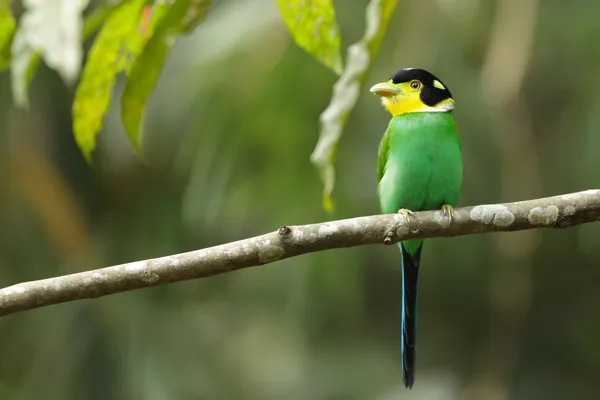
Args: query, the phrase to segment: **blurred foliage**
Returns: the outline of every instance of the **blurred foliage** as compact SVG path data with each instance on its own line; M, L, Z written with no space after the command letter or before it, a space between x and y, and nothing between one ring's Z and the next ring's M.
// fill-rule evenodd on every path
M358 100L362 81L378 51L381 42L385 34L389 20L397 4L397 0L371 0L366 10L365 33L359 41L349 46L348 50L347 65L338 81L333 86L333 93L330 103L320 116L321 125L319 139L311 156L311 160L318 168L324 184L323 195L323 205L325 210L329 212L333 211L334 205L332 197L335 181L335 170L334 165L337 148L346 122Z
M340 49L340 39L339 28L335 16L335 11L331 0L277 0L281 14L290 32L299 46L314 56L326 66L338 74L342 73L343 65Z
M156 6L146 34L150 37L141 53L132 64L122 98L122 116L125 130L135 149L139 151L141 139L141 126L146 104L155 86L169 50L173 43L176 36L188 32L196 26L203 18L210 2L201 0L174 2L170 5Z
M0 70L7 68L10 64L10 49L14 34L16 24L11 12L9 0L0 0Z
M96 146L96 137L101 127L104 116L108 108L117 74L131 68L132 62L142 52L148 35L144 35L140 29L140 17L146 0L132 0L121 5L109 16L101 28L91 49L78 86L73 106L73 129L76 141L81 149L85 158L90 162L92 152ZM154 19L159 19L165 14L157 12Z
M456 118L461 131L465 165L462 205L517 200L598 187L600 102L595 94L600 90L599 3L578 1L567 7L560 1L407 0L398 2L376 60L359 88L360 95L337 148L336 210L326 216L320 202L322 187L309 160L317 139L320 113L327 107L336 76L294 44L274 0L214 0L203 23L172 46L145 111L141 162L128 140L121 120L121 97L129 81L117 75L94 155L94 167L89 167L74 140L71 111L77 88L65 85L60 75L42 61L32 77L28 110L13 106L10 73L0 72L0 286L214 245L256 235L280 226L377 213L376 184L376 150L389 118L367 88L402 67L424 67L448 83L457 101ZM593 224L567 230L481 235L429 240L425 248L420 282L418 379L412 392L402 388L400 364L400 261L396 249L374 246L324 252L211 278L45 308L0 319L0 398L5 399L537 399L595 399L600 391L600 312L599 226ZM333 2L344 48L364 37L366 0ZM94 41L85 42L84 55L93 47L104 20L93 29ZM90 11L104 3L92 0ZM23 11L15 0L15 17Z

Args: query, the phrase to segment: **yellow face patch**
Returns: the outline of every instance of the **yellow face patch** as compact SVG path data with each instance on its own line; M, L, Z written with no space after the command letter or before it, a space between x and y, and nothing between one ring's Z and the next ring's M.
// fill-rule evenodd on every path
M400 93L393 94L389 93L381 97L381 101L385 108L394 116L407 113L422 112L443 112L448 111L454 108L454 100L450 98L446 99L432 107L427 105L421 100L420 96L423 85L420 81L416 80L394 84L389 80L386 85L392 84ZM441 83L436 80L433 85L437 87L436 83L443 87Z

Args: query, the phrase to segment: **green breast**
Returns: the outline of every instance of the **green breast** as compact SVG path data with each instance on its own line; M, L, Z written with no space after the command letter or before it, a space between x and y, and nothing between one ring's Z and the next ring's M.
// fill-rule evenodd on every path
M379 147L378 165L379 195L382 212L387 213L397 212L401 207L416 211L438 209L445 204L456 205L462 183L462 161L459 135L452 114L448 112L437 112L433 113L411 113L393 117Z

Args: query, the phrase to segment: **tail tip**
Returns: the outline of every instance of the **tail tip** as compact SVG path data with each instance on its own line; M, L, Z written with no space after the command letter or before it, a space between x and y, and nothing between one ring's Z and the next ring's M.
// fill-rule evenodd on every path
M415 376L414 371L410 371L404 370L403 373L403 382L406 388L411 390L414 384Z

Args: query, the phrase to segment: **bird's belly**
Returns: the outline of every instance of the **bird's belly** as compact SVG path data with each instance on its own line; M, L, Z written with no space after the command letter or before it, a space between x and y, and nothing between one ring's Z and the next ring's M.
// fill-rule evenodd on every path
M379 185L379 194L382 212L387 213L397 212L401 208L417 211L438 209L445 204L455 205L462 181L462 166L459 158L452 154L441 154L437 151L432 151L428 149L408 149L397 157L389 157L386 169ZM451 153L455 152L450 148Z

